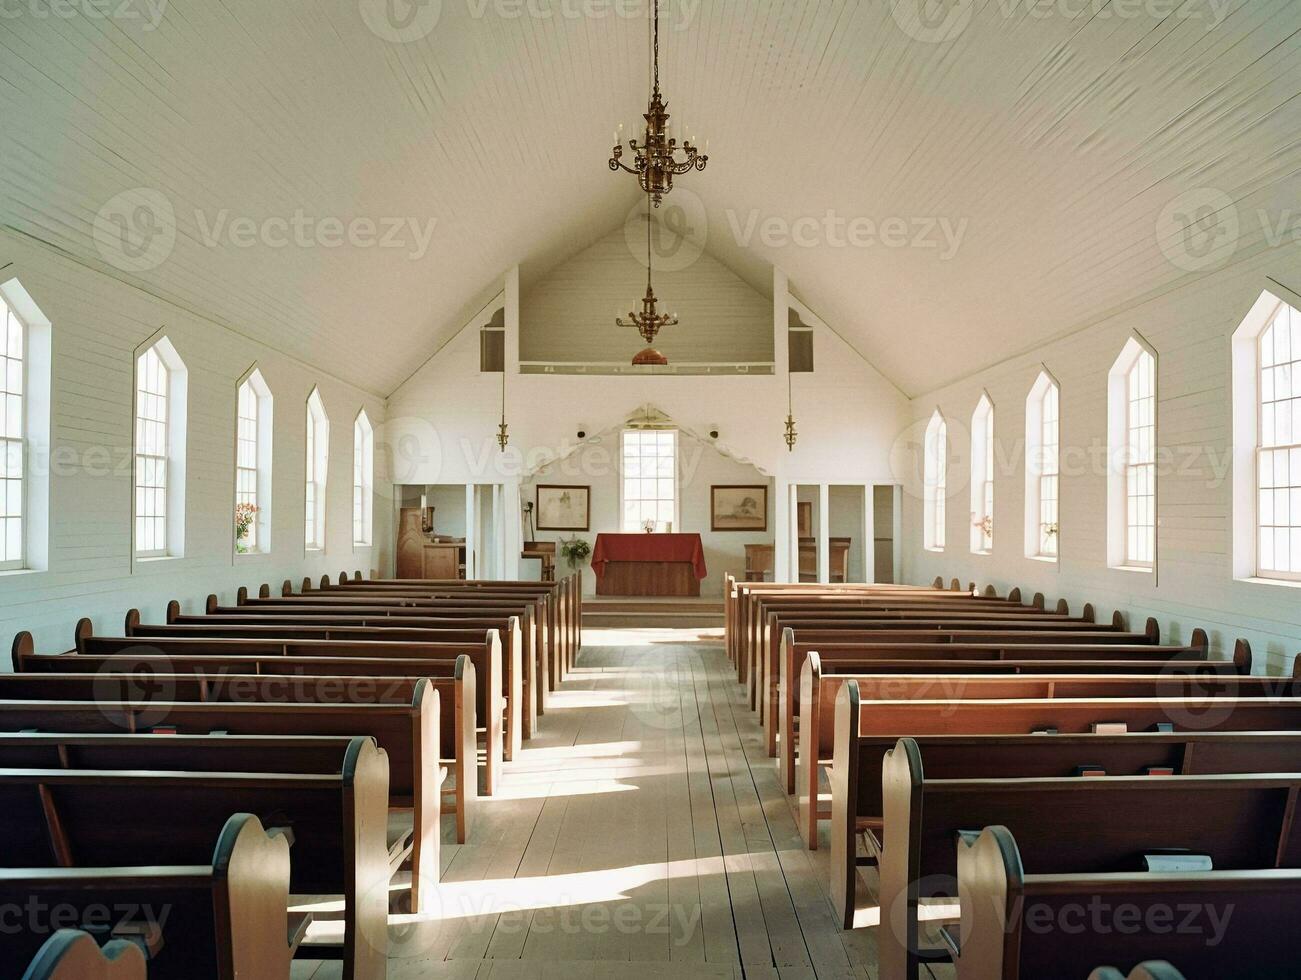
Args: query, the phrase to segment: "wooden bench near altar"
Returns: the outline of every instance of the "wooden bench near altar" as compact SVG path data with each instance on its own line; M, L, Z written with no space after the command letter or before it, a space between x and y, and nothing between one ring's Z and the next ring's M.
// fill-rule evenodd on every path
M591 562L597 581L597 596L675 596L696 597L700 596L700 582L707 574L702 542L699 533L642 533L614 534L597 534Z

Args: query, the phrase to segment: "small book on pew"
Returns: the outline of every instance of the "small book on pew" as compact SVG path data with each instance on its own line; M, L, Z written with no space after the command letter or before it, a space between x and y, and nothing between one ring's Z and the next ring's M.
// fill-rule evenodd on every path
M1097 777L1106 776L1107 772L1103 766L1086 764L1077 766L1075 769L1074 775L1078 777Z
M1143 858L1145 871L1152 873L1193 872L1208 872L1213 870L1213 859L1208 855L1176 850L1145 854Z
M1174 775L1174 768L1171 766L1148 766L1143 769L1143 774L1149 776L1170 776Z
M165 726L155 726L149 730L151 734L160 735L178 735L178 730L176 726L163 725Z
M1059 730L1054 727L1045 727L1043 728L1037 728L1032 730L1031 734L1040 735L1055 735L1059 734Z
M1092 733L1097 734L1104 735L1127 734L1127 723L1123 722L1094 722L1091 727Z

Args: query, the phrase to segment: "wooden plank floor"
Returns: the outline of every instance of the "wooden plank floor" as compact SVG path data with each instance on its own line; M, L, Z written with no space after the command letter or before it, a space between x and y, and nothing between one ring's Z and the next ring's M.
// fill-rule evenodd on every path
M722 649L719 630L587 630L579 666L555 697L537 736L505 773L503 793L483 803L470 843L459 847L445 838L437 914L419 917L395 915L391 918L390 980L432 977L520 980L603 978L857 978L876 977L875 929L839 930L827 896L827 849L811 853L801 846L793 812ZM294 980L328 980L341 975L339 964L297 963Z

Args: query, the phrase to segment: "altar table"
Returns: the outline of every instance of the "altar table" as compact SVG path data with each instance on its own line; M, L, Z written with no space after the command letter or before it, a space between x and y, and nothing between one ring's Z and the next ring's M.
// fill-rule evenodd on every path
M702 542L699 533L603 533L597 535L591 562L597 581L597 594L613 596L700 596L700 582L707 574Z

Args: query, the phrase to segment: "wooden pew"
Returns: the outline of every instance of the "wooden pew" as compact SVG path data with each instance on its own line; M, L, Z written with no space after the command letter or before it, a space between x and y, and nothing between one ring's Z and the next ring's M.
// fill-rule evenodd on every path
M289 887L294 894L342 894L344 929L342 956L346 978L383 977L387 958L388 889L394 868L386 841L388 829L388 760L371 738L353 739L336 774L11 769L0 771L0 830L7 845L5 863L24 868L106 867L125 863L173 865L199 864L230 811L256 813L291 836L293 852Z
M1182 848L1211 856L1217 869L1252 869L1301 866L1301 827L1294 828L1289 803L1301 787L1301 774L1255 774L1038 778L990 778L932 779L924 774L919 744L905 737L885 757L882 774L884 830L880 851L880 908L885 910L879 938L881 978L915 977L924 956L918 911L921 897L955 894L955 841L956 834L1000 820L1013 829L1036 871L1117 872L1130 868L1144 855L1165 848ZM832 853L832 899L844 923L853 924L855 877L853 850L856 823L838 802L833 802ZM855 773L833 771L833 801L857 790Z
M383 604L336 606L333 601L320 594L298 605L260 605L280 601L273 599L248 600L248 604L232 607L219 606L216 595L209 595L205 609L207 622L232 616L256 625L261 615L315 617L324 624L343 622L360 615L370 620L366 625L384 625L398 628L424 626L414 622L414 618L424 619L436 611L440 615L449 611L444 608L435 609L422 606L398 606ZM534 681L525 680L530 662L523 647L516 651L503 645L502 659L505 673L497 672L503 683L502 694L505 699L505 710L512 712L507 725L516 724L512 717L518 713L519 738L510 738L513 747L523 738L523 702L526 683L539 687ZM465 610L475 617L520 615L519 608L474 608ZM521 635L527 638L531 632L528 622L521 621ZM168 607L169 624L173 619L173 606ZM480 677L484 676L483 665L476 664L480 669ZM535 713L541 713L541 706L535 706ZM387 623L380 624L377 619L386 619ZM278 620L268 620L270 624L278 624Z
M126 940L113 940L101 948L87 932L62 928L52 936L38 952L23 976L23 980L146 980L146 962L140 947Z
M1207 660L1210 644L1203 630L1195 630L1190 645L1115 642L1125 634L1083 634L1028 631L1000 633L956 632L942 635L888 631L843 632L784 629L772 671L764 670L759 704L761 725L766 728L766 743L769 754L776 757L779 739L795 715L793 678L798 678L804 656L812 649L826 654L827 661L852 657L856 659L975 660L1142 660L1158 665L1178 662Z
M477 807L477 680L473 661L463 654L449 667L445 662L407 661L354 661L340 657L303 663L297 658L224 658L218 655L185 657L144 655L34 655L30 634L22 633L15 639L13 691L23 679L36 680L81 668L91 676L72 680L63 691L68 702L81 692L81 708L27 727L48 731L86 732L149 731L159 726L183 734L205 734L212 731L254 735L370 735L390 755L392 806L413 809L413 864L417 881L437 881L440 765L452 778L440 793L454 817L458 844L466 842ZM409 665L443 677L369 676L378 669L397 670ZM222 717L222 705L250 709L231 717ZM324 669L356 671L360 676L322 674ZM423 903L418 884L413 890L413 903ZM0 715L0 729L14 730ZM316 711L293 711L288 709L311 706ZM262 707L263 718L252 713Z
M790 792L796 796L798 823L806 844L813 850L818 846L817 822L831 815L820 803L820 773L833 762L836 700L843 685L853 682L862 701L928 700L950 702L957 700L1078 699L1228 698L1269 700L1301 697L1301 683L1281 678L1245 676L1203 676L1188 674L1117 675L1051 674L994 676L948 674L884 675L861 673L822 675L819 656L814 652L805 662L801 678L800 742L790 774ZM1215 708L1213 704L1202 718L1189 717L1178 727L1183 732L1196 723L1214 729ZM877 742L882 753L891 748L889 736ZM877 777L865 776L869 793ZM1301 755L1289 760L1301 771ZM876 750L872 749L867 761L870 766Z
M1163 961L1148 961L1135 967L1127 976L1114 968L1110 967L1100 967L1089 974L1088 980L1185 980L1184 975L1167 962Z
M291 927L288 912L290 881L290 843L284 834L265 832L255 815L237 812L211 833L201 860L168 865L160 852L145 851L148 866L60 867L0 867L0 906L26 908L34 901L42 907L96 920L105 907L135 919L143 908L154 912L161 935L144 934L154 952L147 967L150 980L241 980L245 977L286 980L301 929ZM50 929L9 929L0 948L0 973L16 978L50 938ZM94 973L48 973L59 979L91 980ZM84 963L90 951L71 954L60 944L67 962ZM123 923L126 932L148 923ZM150 822L156 831L165 831L154 816ZM122 954L129 963L138 955ZM47 957L43 969L51 968Z
M1162 874L1129 870L1113 873L1042 866L1021 833L996 825L958 839L958 889L962 906L971 910L960 942L945 934L960 954L954 957L958 980L1010 980L1021 977L1085 978L1085 964L1099 959L1129 961L1154 955L1164 961L1129 974L1169 980L1181 976L1235 980L1296 975L1298 957L1286 929L1301 913L1301 872L1294 869L1222 870ZM1119 976L1118 971L1100 973L1100 977Z
M122 656L125 671L132 671L131 661L158 653L168 657L201 656L227 657L233 660L249 657L301 656L318 659L387 659L399 662L409 659L440 660L447 664L444 675L449 677L460 655L469 657L475 668L476 715L485 741L484 794L493 795L499 782L504 755L505 728L511 725L518 738L520 697L512 699L502 694L505 687L518 696L519 670L507 682L503 682L501 639L497 631L488 631L481 642L470 644L325 640L194 638L157 637L144 640L131 637L93 636L89 619L82 619L76 627L76 652L72 654L38 655L20 651L15 640L14 662L16 671L67 670L73 656Z
M159 625L141 623L138 611L133 609L126 614L125 637L147 639L215 639L353 641L397 643L478 645L491 632L496 631L502 639L502 670L512 671L523 655L519 617L496 619L477 619L474 627L455 627L456 620L446 620L450 628L417 627L405 622L398 626L374 626L337 623L332 619L304 617L295 622L269 621L249 616L250 622L235 622L233 617L184 617L187 621ZM503 687L506 704L503 734L503 759L511 762L524 741L532 737L535 712L528 688L528 671L517 671L520 687L520 725L514 725L515 713L509 710L510 690L516 685L516 677L510 678Z

